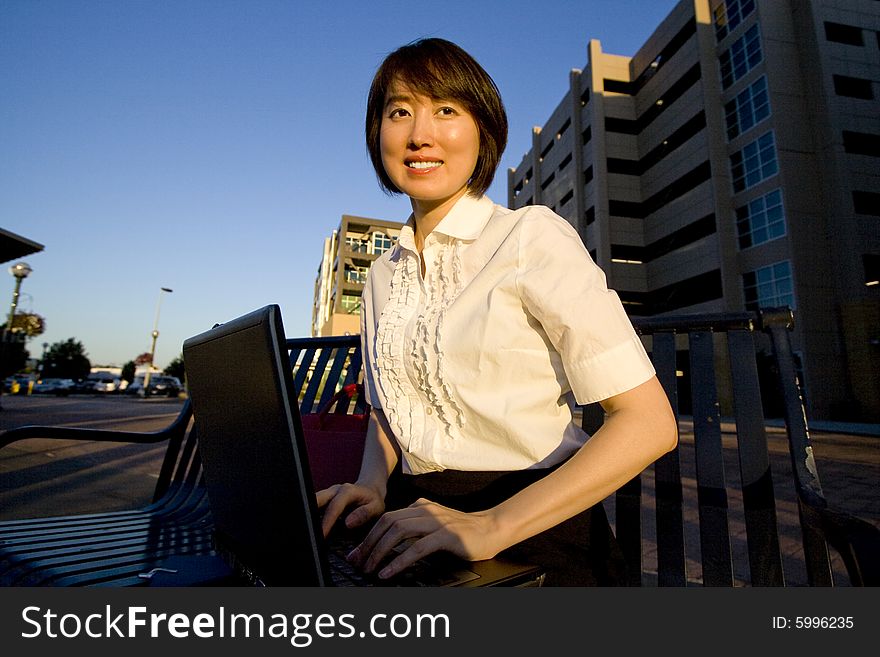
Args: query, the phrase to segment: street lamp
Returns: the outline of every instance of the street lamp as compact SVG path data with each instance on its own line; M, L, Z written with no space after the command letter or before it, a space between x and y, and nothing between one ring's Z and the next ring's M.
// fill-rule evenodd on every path
M7 323L7 331L11 331L20 292L22 281L32 272L32 268L26 263L22 261L17 263L9 268L10 274L14 276L16 281Z
M5 329L0 336L0 369L4 368L8 352L7 343L12 341L13 337L12 327L22 282L32 271L32 268L26 263L22 261L10 267L8 272L15 277L16 281L9 313ZM0 394L2 394L2 385L0 385Z
M163 292L172 293L173 289L162 287L159 292L154 323L154 327L151 333L152 340L150 354L150 358L147 370L144 377L143 391L146 395L154 362L155 352L157 339L159 335L158 326Z

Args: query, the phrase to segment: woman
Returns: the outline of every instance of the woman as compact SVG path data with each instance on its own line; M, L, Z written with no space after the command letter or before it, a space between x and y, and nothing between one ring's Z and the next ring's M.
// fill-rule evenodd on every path
M348 559L370 572L396 554L377 574L389 578L431 552L446 550L471 561L490 558L502 552L545 565L548 585L608 585L622 583L623 564L600 502L677 443L676 423L665 395L619 300L569 224L542 205L511 211L485 198L507 140L507 118L494 82L473 58L456 45L441 39L422 39L389 54L375 75L368 98L366 133L368 149L382 188L409 196L413 212L395 247L373 263L361 303L366 395L373 409L358 481L318 491L325 535L341 517L349 528L379 519ZM600 401L606 413L605 425L590 438L572 422L572 396L580 404Z

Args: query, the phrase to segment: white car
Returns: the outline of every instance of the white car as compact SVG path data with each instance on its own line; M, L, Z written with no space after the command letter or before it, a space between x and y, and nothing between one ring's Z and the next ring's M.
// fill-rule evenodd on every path
M108 374L95 373L88 376L88 381L95 392L104 393L112 393L120 390L121 378Z

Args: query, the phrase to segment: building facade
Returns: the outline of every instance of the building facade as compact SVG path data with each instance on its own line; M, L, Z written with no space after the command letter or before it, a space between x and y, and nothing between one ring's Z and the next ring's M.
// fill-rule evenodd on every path
M381 254L391 249L396 244L403 223L347 215L343 215L338 228L325 240L323 256L316 276L311 332L312 336L358 334L360 330L360 306L361 296L369 267Z
M598 40L589 41L587 66L571 71L569 91L542 127L533 129L532 148L508 174L508 207L515 208L532 203L547 205L566 218L576 229L631 315L689 314L788 305L796 312L793 344L800 362L801 383L811 418L877 422L880 418L880 118L880 2L875 0L682 0L633 57L604 53Z

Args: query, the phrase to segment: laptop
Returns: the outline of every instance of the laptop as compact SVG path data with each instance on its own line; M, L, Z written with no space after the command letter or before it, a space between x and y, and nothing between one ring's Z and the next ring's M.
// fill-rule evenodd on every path
M183 353L208 498L215 521L215 549L240 584L275 586L367 586L372 585L481 587L486 586L539 586L544 579L541 568L500 558L474 562L463 561L446 552L433 555L388 582L358 574L340 555L352 547L334 545L336 537L323 537L286 345L280 307L270 304L184 341Z

